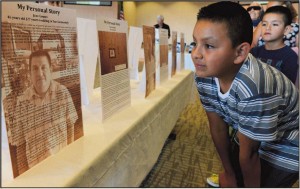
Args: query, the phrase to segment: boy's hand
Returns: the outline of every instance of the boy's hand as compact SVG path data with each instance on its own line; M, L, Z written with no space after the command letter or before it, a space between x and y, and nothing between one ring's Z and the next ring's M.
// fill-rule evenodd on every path
M220 187L225 187L225 188L229 187L233 187L236 188L237 186L237 182L235 176L236 175L229 174L225 172L223 172L219 174L219 181Z

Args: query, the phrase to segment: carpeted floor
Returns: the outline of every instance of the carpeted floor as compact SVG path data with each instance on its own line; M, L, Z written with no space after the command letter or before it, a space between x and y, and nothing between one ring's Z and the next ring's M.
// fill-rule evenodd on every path
M206 178L213 173L219 173L222 169L219 158L216 152L209 132L208 121L205 113L198 99L196 102L187 106L180 116L175 126L174 130L177 135L176 140L168 139L159 157L157 162L147 177L142 183L141 187L206 187Z
M159 157L157 162L151 171L142 183L140 187L171 187L175 188L184 187L188 188L195 187L208 187L205 179L213 173L218 173L222 171L222 167L210 135L207 117L198 98L195 102L187 106L180 116L174 128L174 131L177 135L176 140L168 139L165 144ZM293 185L294 187L299 188L299 181Z

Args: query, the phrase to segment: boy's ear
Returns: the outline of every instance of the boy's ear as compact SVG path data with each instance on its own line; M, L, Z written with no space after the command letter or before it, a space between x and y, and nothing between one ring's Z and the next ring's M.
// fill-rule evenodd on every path
M292 30L292 29L291 25L288 25L285 27L284 34L285 35L289 34Z
M251 48L250 44L245 42L236 47L236 55L234 60L234 64L239 64L245 62L243 61L247 58L249 51L250 53Z

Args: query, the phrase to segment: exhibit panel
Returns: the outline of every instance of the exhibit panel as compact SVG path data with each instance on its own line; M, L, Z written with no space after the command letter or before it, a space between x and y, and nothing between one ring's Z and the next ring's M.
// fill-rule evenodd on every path
M179 45L180 58L178 58L179 60L179 67L178 65L177 70L179 70L179 71L184 69L185 61L184 52L185 54L185 46L186 46L184 38L184 33L181 32L180 35L180 47Z
M144 68L146 77L145 88L145 97L147 97L151 92L155 90L156 86L156 71L155 64L156 66L155 59L155 28L153 27L147 26L143 26L143 36L144 52L145 62L145 66Z
M139 74L138 76L139 69L138 71L140 53L142 49L143 37L143 33L142 28L130 26L129 31L129 36L127 46L128 44L128 65L130 73L130 79L136 80L138 81L139 79Z
M157 67L159 71L159 84L162 83L168 79L168 30L160 28L159 30L158 28L158 33L159 41L157 45L158 47L158 54L157 58L156 58L159 65Z
M2 11L1 33L2 61L4 68L2 73L4 80L2 87L2 92L3 107L7 132L8 144L10 150L11 162L14 177L18 176L42 162L79 138L83 136L79 71L78 50L77 52L76 12L73 10L25 2L6 2L2 4L3 13Z
M104 121L110 117L117 112L131 104L130 97L130 79L128 65L128 54L127 50L128 30L128 25L126 21L103 17L96 18L97 24L99 47L100 60L101 70L100 68L101 76L101 92L102 114L102 121Z
M172 31L172 52L171 50L172 54L172 62L171 73L171 77L173 77L176 73L177 67L176 69L177 61L177 31Z
M91 98L92 98L94 88L98 88L100 87L100 71L99 67L100 67L98 58L99 50L99 45L97 40L97 27L96 20L90 19L77 18L77 23L78 45L78 53L81 58L82 58L82 62L83 70L80 71L83 72L85 78L85 82L81 84L81 88L85 87L87 91L87 95L86 93L82 93L82 97L83 99L87 99L87 101ZM82 74L79 76L82 77ZM99 88L99 93L100 93L100 89Z

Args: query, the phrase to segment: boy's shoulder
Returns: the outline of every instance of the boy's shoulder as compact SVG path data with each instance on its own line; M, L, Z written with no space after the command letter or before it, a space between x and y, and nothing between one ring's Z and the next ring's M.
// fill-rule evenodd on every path
M286 49L287 53L289 53L293 55L293 56L297 56L298 58L298 54L290 47L286 46L284 48Z
M286 46L282 47L283 48L277 50L277 52L278 56L282 56L283 59L298 59L298 55L292 48L288 46ZM289 56L286 56L287 55Z

